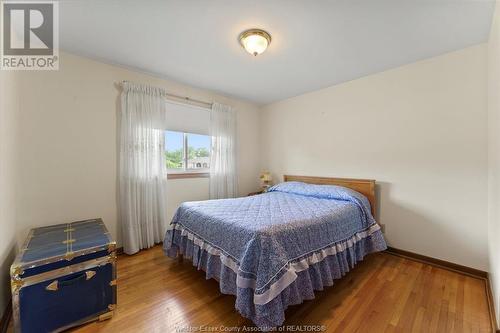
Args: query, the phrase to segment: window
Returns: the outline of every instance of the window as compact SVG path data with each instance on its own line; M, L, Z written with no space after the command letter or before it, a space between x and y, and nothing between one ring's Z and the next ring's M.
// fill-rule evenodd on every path
M165 151L167 169L169 170L177 170L175 171L184 170L185 165L184 160L184 133L171 131L165 131L165 145L166 153Z
M165 154L167 167L169 174L175 173L180 174L189 174L193 173L200 174L208 173L210 166L210 152L211 140L210 136L198 134L173 131L165 131Z

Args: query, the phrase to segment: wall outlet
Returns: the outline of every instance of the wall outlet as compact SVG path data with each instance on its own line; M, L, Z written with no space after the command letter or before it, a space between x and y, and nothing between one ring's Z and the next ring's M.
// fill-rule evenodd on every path
M384 224L380 224L380 226L382 233L385 233L386 227L386 225Z

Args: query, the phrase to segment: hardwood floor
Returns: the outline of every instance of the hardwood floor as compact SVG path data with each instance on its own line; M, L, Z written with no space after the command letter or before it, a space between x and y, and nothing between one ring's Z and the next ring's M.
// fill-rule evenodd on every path
M334 286L317 293L316 299L288 309L286 313L287 320L285 325L324 325L326 332L491 332L490 321L484 280L464 275L418 262L381 252L368 257ZM160 246L133 256L120 256L118 263L118 307L112 320L91 323L76 329L79 333L98 332L176 332L176 328L190 326L216 327L253 326L251 322L240 316L234 309L234 296L220 295L217 282L213 280L205 280L204 272L196 270L188 259L181 262L165 257Z

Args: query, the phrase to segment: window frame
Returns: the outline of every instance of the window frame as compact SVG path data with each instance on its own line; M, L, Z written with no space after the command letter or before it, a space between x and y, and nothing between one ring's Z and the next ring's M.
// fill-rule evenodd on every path
M165 130L165 132L175 132L183 134L183 162L184 168L180 169L171 169L167 168L167 179L172 179L195 178L208 178L210 174L210 168L189 168L188 165L189 154L188 135L190 134L201 135L206 136L210 138L210 136L205 134L187 132L181 131ZM209 159L211 154L211 147L209 147ZM165 151L168 151L168 147L165 147Z

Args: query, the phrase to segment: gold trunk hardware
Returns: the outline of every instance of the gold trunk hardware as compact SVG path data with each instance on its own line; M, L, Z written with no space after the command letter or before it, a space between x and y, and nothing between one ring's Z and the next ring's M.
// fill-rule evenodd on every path
M47 291L57 291L58 289L58 280L54 280L53 282L49 284L46 288Z

